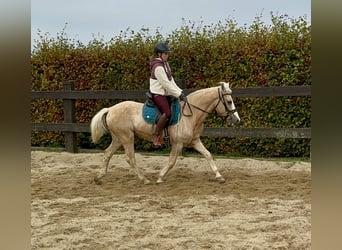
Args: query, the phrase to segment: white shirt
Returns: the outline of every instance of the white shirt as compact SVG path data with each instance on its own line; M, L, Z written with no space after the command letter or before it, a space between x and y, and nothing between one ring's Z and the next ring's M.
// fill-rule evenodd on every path
M164 67L158 65L155 69L155 75L156 79L154 79L150 78L150 91L154 94L162 95L167 96L173 96L177 98L181 95L182 91L176 84L173 78L173 77L169 80L166 74Z

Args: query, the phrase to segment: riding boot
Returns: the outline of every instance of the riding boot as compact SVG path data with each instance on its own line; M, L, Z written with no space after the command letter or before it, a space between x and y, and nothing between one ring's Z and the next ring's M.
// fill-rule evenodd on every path
M161 146L160 139L164 128L168 120L165 114L162 114L162 115L158 121L155 127L155 129L153 133L153 146L157 147L160 146Z

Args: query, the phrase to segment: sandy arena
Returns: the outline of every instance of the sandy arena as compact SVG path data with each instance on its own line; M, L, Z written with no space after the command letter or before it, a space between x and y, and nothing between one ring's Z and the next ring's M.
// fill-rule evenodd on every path
M216 158L216 163L222 175L227 181L223 184L218 184L205 159L201 157L179 157L175 166L167 176L165 183L155 184L159 171L168 162L168 156L154 156L142 154L136 154L137 163L151 181L150 185L142 184L126 162L124 154L117 154L111 159L109 173L103 180L102 185L96 185L93 179L101 167L103 153L79 153L31 151L31 239L32 249L150 249L162 250L171 249L311 249L311 163L267 160Z

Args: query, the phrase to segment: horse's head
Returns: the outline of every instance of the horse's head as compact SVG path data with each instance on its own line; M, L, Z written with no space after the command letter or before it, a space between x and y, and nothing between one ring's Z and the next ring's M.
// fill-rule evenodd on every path
M228 125L232 126L233 125L237 124L240 122L240 118L234 104L232 96L232 91L230 87L229 86L229 82L220 82L219 93L219 101L217 106L216 107L216 112L221 116L227 117Z

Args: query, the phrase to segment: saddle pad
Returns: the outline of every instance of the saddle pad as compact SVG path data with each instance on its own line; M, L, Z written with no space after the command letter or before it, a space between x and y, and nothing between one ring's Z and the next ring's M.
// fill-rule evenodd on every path
M155 124L158 116L160 115L160 111L154 106L154 107L149 106L144 103L142 113L143 117L146 122L151 124ZM174 125L178 123L180 119L180 111L181 109L180 104L178 100L175 101L171 103L171 120L169 123L169 125Z

